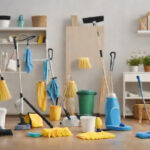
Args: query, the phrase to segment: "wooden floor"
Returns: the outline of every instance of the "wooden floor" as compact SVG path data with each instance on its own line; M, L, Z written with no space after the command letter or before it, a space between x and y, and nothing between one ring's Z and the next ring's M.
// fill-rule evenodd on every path
M124 132L112 131L112 133L116 134L116 138L112 139L99 140L91 141L86 141L76 138L76 135L81 132L81 128L75 127L70 128L70 129L74 135L74 136L70 137L56 138L47 138L43 137L37 138L33 138L27 137L27 132L30 132L28 131L13 131L14 136L10 137L9 136L5 137L0 137L0 150L60 150L111 150L149 150L150 148L150 139L146 139L142 140L135 137L135 133L139 131L150 131L150 123L146 122L140 124L136 121L138 120L131 119L127 119L122 121L131 126L133 127L133 130ZM9 128L13 129L16 124L17 124L18 120L17 118L13 117L8 117L6 121L6 127ZM33 129L30 131L36 132L36 131L40 132L42 129L40 128L38 129ZM56 121L54 124L57 125Z

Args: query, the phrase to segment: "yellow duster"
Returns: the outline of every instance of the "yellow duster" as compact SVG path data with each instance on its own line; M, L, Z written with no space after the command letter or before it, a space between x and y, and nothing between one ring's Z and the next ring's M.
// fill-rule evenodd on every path
M43 81L39 81L41 82L38 82L36 86L37 88L37 103L39 107L42 111L46 111L47 105L47 96L46 87L46 83Z

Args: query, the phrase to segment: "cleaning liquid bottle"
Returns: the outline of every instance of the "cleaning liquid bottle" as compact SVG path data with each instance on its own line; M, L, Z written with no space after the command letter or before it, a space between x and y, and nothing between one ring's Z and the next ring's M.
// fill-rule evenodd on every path
M20 15L18 18L17 24L18 22L18 27L24 27L24 20L23 15Z

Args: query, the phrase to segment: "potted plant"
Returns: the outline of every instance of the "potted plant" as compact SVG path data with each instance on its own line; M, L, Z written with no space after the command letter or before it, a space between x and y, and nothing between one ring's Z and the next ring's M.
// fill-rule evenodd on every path
M148 56L143 57L142 62L144 66L144 71L146 72L150 72L150 55L146 55Z
M130 71L133 72L138 72L139 66L141 63L141 58L139 57L134 57L132 56L128 61L127 59L127 63L130 67Z

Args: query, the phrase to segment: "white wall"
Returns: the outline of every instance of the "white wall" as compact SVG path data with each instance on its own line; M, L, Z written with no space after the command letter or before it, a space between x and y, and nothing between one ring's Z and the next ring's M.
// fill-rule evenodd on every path
M132 51L145 50L149 54L150 44L149 46L150 37L146 37L137 35L137 31L139 27L138 20L140 16L145 15L147 11L150 11L150 1L148 0L112 0L42 0L44 1L38 0L0 0L0 14L10 14L12 17L12 26L16 26L16 21L19 14L23 14L25 19L26 26L30 26L31 24L30 16L35 15L40 15L44 14L48 15L48 35L49 47L56 49L54 60L54 64L55 72L60 82L61 88L64 82L65 76L65 27L69 22L70 16L73 14L77 14L81 22L82 17L102 15L106 16L104 24L105 28L105 48L107 57L105 59L109 61L108 53L112 50L117 52L117 57L115 70L114 75L114 81L115 91L118 95L121 106L122 106L122 72L128 70L126 63L126 59L128 58ZM0 103L0 106L7 106L3 103ZM8 110L9 109L9 105L6 101L7 105ZM99 99L96 97L96 101ZM99 90L97 88L97 93ZM28 94L33 94L32 92ZM35 100L33 100L35 104Z

